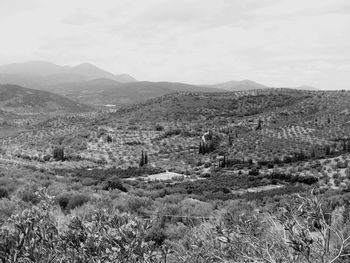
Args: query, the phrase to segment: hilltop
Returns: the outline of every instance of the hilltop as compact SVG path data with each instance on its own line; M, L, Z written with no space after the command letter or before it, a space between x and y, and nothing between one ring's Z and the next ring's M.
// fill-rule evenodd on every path
M301 102L305 99L313 96L310 92L294 90L295 89L266 89L262 90L256 90L229 92L180 92L166 95L146 101L142 103L131 105L125 110L126 118L131 119L135 118L139 120L158 121L164 120L168 121L183 120L204 121L206 124L218 121L232 120L265 112L270 112L275 111L279 108L285 108ZM123 109L117 112L123 112Z

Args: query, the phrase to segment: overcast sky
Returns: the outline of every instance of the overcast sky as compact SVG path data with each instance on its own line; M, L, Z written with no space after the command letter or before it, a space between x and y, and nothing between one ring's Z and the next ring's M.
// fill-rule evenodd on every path
M183 82L197 84L222 82L230 80L251 79L266 85L279 86L290 86L309 85L324 89L350 89L350 0L344 0L49 0L0 0L0 64L33 60L44 60L66 65L72 65L84 62L89 62L114 73L127 73L140 80L158 81L163 80Z

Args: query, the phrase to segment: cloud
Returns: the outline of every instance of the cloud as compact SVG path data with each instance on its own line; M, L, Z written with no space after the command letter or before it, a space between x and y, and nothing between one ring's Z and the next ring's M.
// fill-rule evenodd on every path
M80 9L77 9L72 13L62 19L62 23L66 24L79 26L83 25L87 25L91 23L97 23L102 20L97 16L92 14L90 14L85 12Z
M27 11L34 10L39 7L42 0L29 0L25 1L17 0L1 0L0 5L1 5L0 12L0 20L9 17L20 14Z

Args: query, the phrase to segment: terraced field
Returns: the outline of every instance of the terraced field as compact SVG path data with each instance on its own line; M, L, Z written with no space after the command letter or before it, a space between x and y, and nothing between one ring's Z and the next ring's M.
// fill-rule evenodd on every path
M125 169L139 166L142 151L148 154L149 165L169 169L176 169L184 173L198 173L197 164L200 163L215 168L223 155L231 159L250 160L254 163L278 160L282 161L301 153L306 156L321 154L329 146L333 152L341 152L344 139L349 138L350 132L350 104L350 92L325 92L276 89L226 93L183 93L167 95L141 103L111 111L104 111L57 116L33 125L27 129L0 139L0 150L1 162L10 162L22 165L33 165L39 169L67 169L97 167L103 168L116 167ZM217 137L216 149L211 154L199 155L199 145L202 141L202 135L209 130ZM64 147L66 160L63 162L53 159L53 150L58 147Z

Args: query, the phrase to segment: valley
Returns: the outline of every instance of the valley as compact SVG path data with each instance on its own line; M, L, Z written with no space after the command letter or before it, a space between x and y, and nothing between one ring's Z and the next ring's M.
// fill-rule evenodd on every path
M147 83L159 96L142 96L134 102L120 103L114 107L101 107L96 104L113 103L104 97L93 97L100 102L87 101L83 104L63 95L11 85L0 85L0 223L17 216L19 225L36 220L54 223L59 235L53 235L50 242L56 242L55 252L57 256L67 253L72 257L75 252L64 252L64 239L71 239L69 233L89 235L91 231L104 240L103 246L118 249L132 242L142 242L147 248L139 255L154 258L140 262L163 262L165 256L172 262L181 262L184 253L198 253L187 247L185 243L207 242L209 234L218 241L207 243L204 247L213 246L214 253L230 258L220 247L230 250L247 238L259 235L259 239L238 250L240 260L251 254L251 247L282 238L279 228L288 227L288 220L297 220L292 216L298 214L301 220L308 220L299 214L297 204L302 206L314 204L308 211L315 212L322 203L333 202L335 209L343 209L349 200L350 174L350 92L266 88L231 92L218 90L200 91L185 87L176 92L162 93L165 84L156 85ZM126 254L138 255L134 247L126 252L110 253L121 262L137 262L125 260ZM7 243L3 240L18 238L0 231L0 252ZM294 248L282 242L281 248L272 252L277 259L281 250L287 253ZM114 238L124 235L132 235L126 243L114 245ZM117 234L113 238L100 229L99 221ZM346 220L346 210L339 216L333 210L333 219ZM326 254L333 257L337 250L337 243L332 243L332 250ZM83 248L79 253L83 257L95 257ZM247 231L243 236L236 236L232 228ZM248 220L256 225L248 231L244 229L249 225L241 220ZM29 211L35 216L30 219L21 211ZM336 231L344 231L348 223L343 223ZM76 229L73 220L81 220L81 226ZM257 258L265 256L265 252L254 252ZM126 230L131 221L135 228ZM289 214L283 209L296 209ZM102 216L102 221L95 220L95 216ZM95 242L88 237L84 242ZM205 250L200 253L210 257ZM120 223L112 223L108 220L116 220ZM266 230L258 232L263 225ZM200 235L193 239L195 233Z

